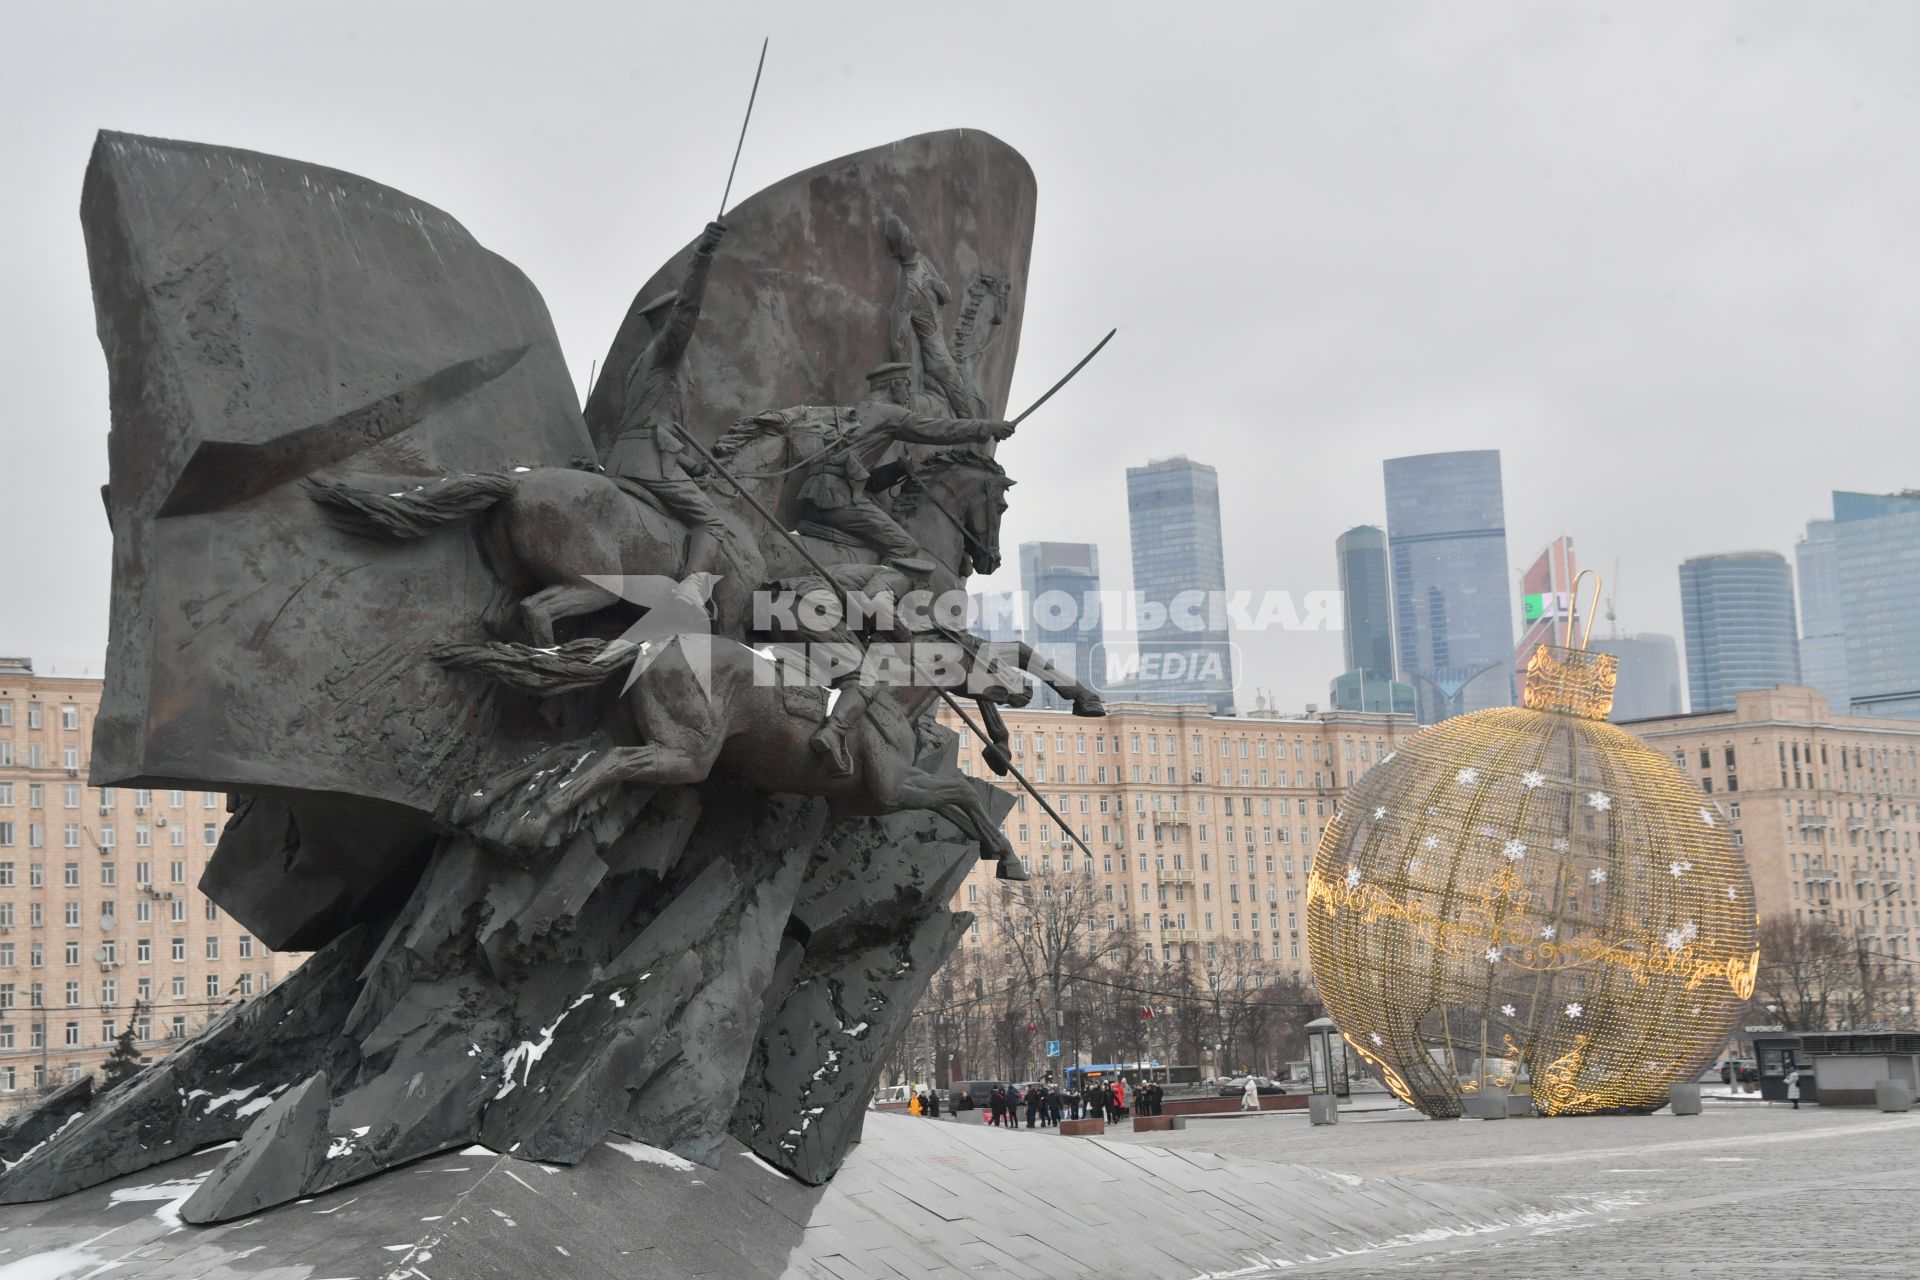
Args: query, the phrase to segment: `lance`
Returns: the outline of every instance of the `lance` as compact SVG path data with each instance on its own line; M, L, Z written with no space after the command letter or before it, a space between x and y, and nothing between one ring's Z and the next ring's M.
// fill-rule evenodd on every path
M770 38L763 38L763 45L759 58L747 108L733 158L716 221L723 220L742 147L756 98Z
M834 580L830 572L775 516L756 496L732 476L704 445L677 424L670 427L682 441L697 452L710 468L747 500L751 507L789 543L830 588ZM1018 768L1008 762L1009 771L1018 783L1091 859L1092 851ZM991 745L991 738L972 719L946 688L936 686L936 692L982 742Z

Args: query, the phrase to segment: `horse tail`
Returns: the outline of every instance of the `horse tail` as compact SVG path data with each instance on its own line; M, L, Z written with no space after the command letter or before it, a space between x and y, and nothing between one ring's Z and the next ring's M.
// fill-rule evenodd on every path
M625 673L629 664L610 660L606 641L587 638L545 649L518 643L504 642L439 644L428 651L433 661L448 669L474 672L511 689L544 697L596 687L612 676ZM616 649L610 656L617 659L622 654Z
M345 514L348 524L357 531L401 542L417 538L445 524L486 511L511 494L521 478L514 472L456 474L396 492L379 492L343 482L315 477L308 482L309 497L331 510Z

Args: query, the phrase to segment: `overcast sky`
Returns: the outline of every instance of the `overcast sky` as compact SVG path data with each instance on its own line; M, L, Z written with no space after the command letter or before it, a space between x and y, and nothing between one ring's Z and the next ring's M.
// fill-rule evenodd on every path
M737 190L894 137L957 125L986 129L1022 150L1039 176L1039 216L1014 404L1025 404L1113 325L1115 344L999 454L1020 480L1003 534L1012 586L1022 539L1098 541L1110 588L1128 586L1124 467L1180 451L1220 467L1230 585L1303 591L1333 587L1333 539L1350 525L1383 520L1383 457L1488 446L1503 451L1510 555L1516 570L1562 531L1614 581L1622 630L1679 631L1677 561L1704 552L1762 546L1789 554L1807 518L1828 514L1830 489L1920 486L1920 168L1920 6L1904 3L1044 5L761 4L90 4L9 5L0 244L5 263L0 648L68 673L102 663L110 544L96 491L105 478L106 391L76 210L93 131L102 127L258 149L365 174L447 210L542 289L581 384L639 283L713 215L761 34L773 43ZM1250 677L1288 706L1320 702L1341 661L1337 634L1242 636Z

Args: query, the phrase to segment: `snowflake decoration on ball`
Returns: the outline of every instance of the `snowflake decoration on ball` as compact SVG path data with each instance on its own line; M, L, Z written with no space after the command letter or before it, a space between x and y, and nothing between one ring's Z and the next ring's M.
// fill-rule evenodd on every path
M1382 1046L1384 1042L1382 1036L1377 1032L1373 1032L1369 1034L1371 1042L1377 1047Z
M1571 844L1569 840L1565 837L1556 837L1551 841L1551 846L1554 852L1559 853L1565 853L1570 850Z
M1421 848L1431 851L1438 849L1441 842L1439 836L1430 834L1423 839Z
M1357 866L1350 866L1347 871L1346 876L1346 883L1350 888L1358 886L1361 880L1361 872Z
M1608 875L1604 869L1595 867L1589 873L1589 878L1591 883L1595 885L1605 884Z
M1531 790L1539 787L1545 783L1545 775L1537 770L1531 770L1522 776L1522 785Z
M1665 945L1669 951L1676 952L1682 950L1686 943L1686 938L1683 931L1678 928L1667 932L1665 936Z
M1670 864L1670 874L1676 879L1684 876L1691 868L1691 861L1675 861Z
M1569 1018L1574 1019L1582 1018L1584 1011L1583 1005L1579 1002L1573 1002L1566 1005L1566 1013Z
M1586 798L1586 802L1588 806L1598 811L1605 811L1610 810L1612 803L1611 797L1600 791L1589 792Z
M1543 940L1551 941L1557 936L1557 926L1549 924L1540 929L1540 935Z
M1378 806L1374 808L1372 816L1375 821L1383 819L1387 816L1387 810L1385 806Z
M1502 1006L1501 1011L1503 1015L1510 1018L1516 1016L1517 1010L1515 1006L1509 1003Z
M1709 827L1713 827L1717 825L1716 820L1713 814L1708 808L1703 807L1699 809L1699 814L1703 822Z
M1457 771L1456 776L1456 783L1462 786L1473 786L1479 781L1479 771L1468 766Z
M1517 839L1509 839L1503 847L1503 853L1509 861L1518 861L1525 858L1527 851L1527 846L1524 841Z
M1497 947L1490 947L1485 954L1485 960L1490 963L1497 963L1501 958L1501 950Z

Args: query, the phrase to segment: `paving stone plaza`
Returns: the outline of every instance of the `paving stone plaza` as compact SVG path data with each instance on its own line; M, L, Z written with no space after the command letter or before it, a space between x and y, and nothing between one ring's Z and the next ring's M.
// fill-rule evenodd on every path
M1118 1141L1301 1164L1337 1172L1485 1188L1546 1205L1578 1206L1584 1213L1567 1221L1377 1250L1287 1271L1362 1276L1420 1275L1525 1280L1564 1275L1595 1277L1775 1274L1812 1278L1914 1275L1914 1204L1920 1192L1920 1114L1709 1101L1700 1116L1596 1117L1501 1122L1421 1120L1405 1109L1345 1115L1337 1126L1309 1127L1300 1113L1270 1113L1257 1119L1195 1123L1183 1132L1117 1136Z

